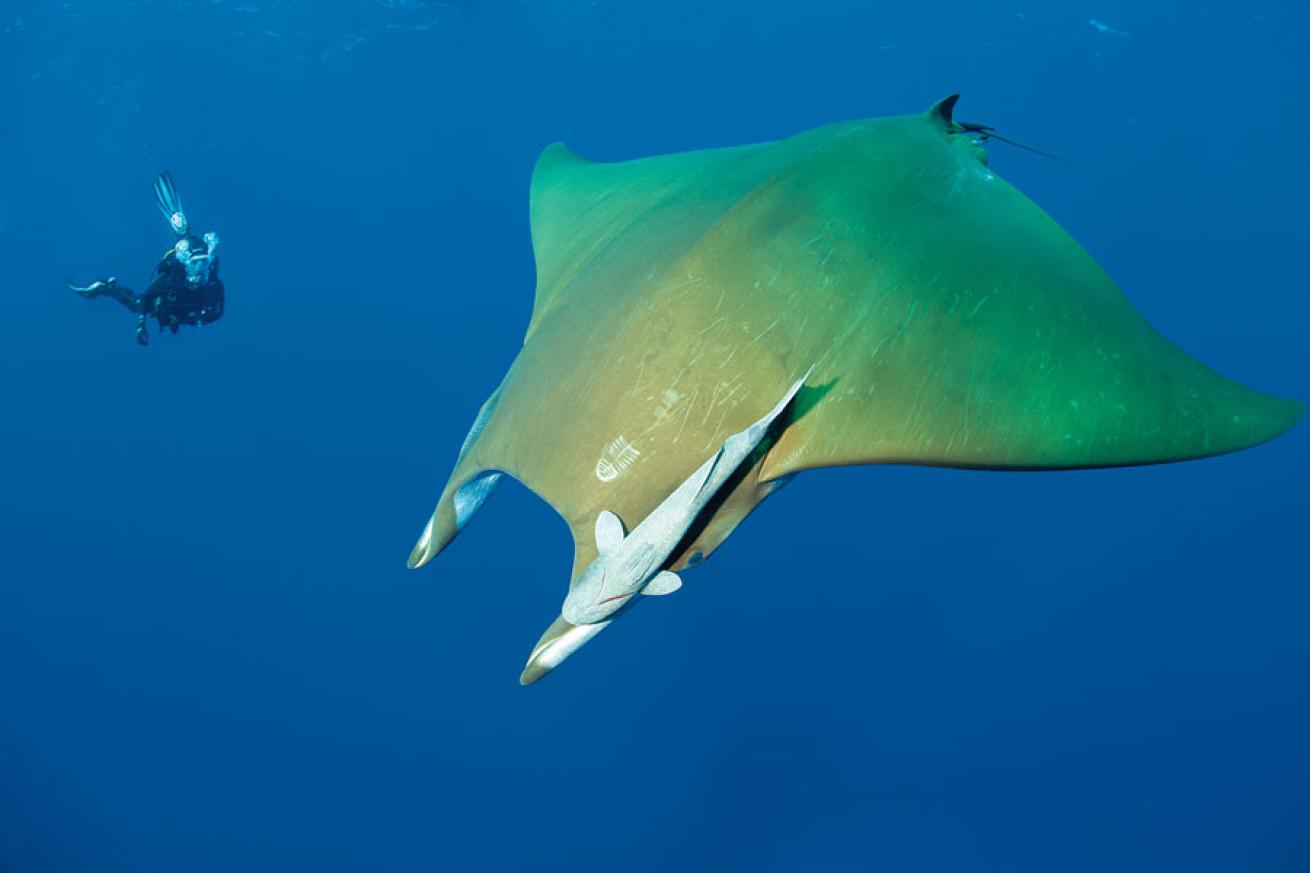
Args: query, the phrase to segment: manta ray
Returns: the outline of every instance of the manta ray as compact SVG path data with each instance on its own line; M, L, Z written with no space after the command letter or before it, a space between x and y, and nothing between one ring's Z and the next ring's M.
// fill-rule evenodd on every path
M530 210L537 279L532 314L519 355L479 411L408 565L421 568L449 544L506 475L549 502L572 529L575 551L569 592L560 614L533 649L520 682L533 683L646 596L677 591L683 570L709 557L755 507L801 470L853 464L912 464L1019 471L1122 466L1196 459L1255 446L1292 428L1304 410L1300 404L1253 391L1213 371L1166 340L1140 315L1097 263L1051 217L988 167L989 127L954 121L954 94L920 114L836 123L774 142L605 163L587 162L556 143L541 154L531 180Z

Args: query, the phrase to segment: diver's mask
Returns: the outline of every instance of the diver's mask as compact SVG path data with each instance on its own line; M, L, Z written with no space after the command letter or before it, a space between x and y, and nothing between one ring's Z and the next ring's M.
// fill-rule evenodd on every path
M183 265L188 283L193 286L197 286L207 283L209 279L212 265L213 247L208 248L204 251L195 251L190 238L185 237L178 240L174 247L176 259ZM213 245L217 246L217 236L212 234L206 234L206 245L210 236L213 236Z

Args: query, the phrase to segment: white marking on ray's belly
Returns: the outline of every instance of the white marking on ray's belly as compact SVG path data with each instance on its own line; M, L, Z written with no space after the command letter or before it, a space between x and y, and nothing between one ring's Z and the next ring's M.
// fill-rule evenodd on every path
M599 481L606 482L613 481L631 466L640 455L640 451L630 444L624 436L620 435L608 444L595 466L595 474Z
M647 433L662 424L669 419L674 409L682 399L683 395L669 387L662 392L660 405L654 411L655 423L647 429Z

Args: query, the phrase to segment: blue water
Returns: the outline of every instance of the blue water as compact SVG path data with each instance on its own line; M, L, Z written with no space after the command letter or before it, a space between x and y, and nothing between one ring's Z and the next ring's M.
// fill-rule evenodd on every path
M0 259L5 299L0 379L0 871L689 870L828 871L1310 871L1310 583L1304 546L1310 511L1310 426L1250 452L1177 466L1036 475L861 467L807 474L756 513L677 595L640 609L533 688L515 681L532 644L560 607L572 554L566 527L522 486L505 486L446 554L420 573L403 567L473 416L514 356L529 316L534 278L525 199L534 157L553 140L600 160L772 139L835 120L916 112L958 89L960 113L1070 159L1072 167L996 145L992 165L1069 227L1164 334L1220 371L1267 392L1310 400L1307 348L1308 6L1289 0L1013 2L764 2L249 0L107 3L6 0L0 8ZM170 237L149 196L158 170L172 170L195 225L221 233L228 311L220 323L135 346L130 315L109 301L79 301L61 283L112 274L139 289Z

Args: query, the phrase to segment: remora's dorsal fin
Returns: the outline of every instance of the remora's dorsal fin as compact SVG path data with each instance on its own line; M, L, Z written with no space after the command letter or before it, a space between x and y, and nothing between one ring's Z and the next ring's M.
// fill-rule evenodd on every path
M953 110L961 95L957 93L943 98L932 105L926 114L933 121L947 131L952 131L958 129L953 117Z
M659 596L666 595L674 592L682 586L682 581L676 573L667 570L659 572L642 590L643 595Z
M595 536L597 549L600 554L604 554L616 548L623 542L625 535L623 524L617 515L605 509L598 515L595 527Z

